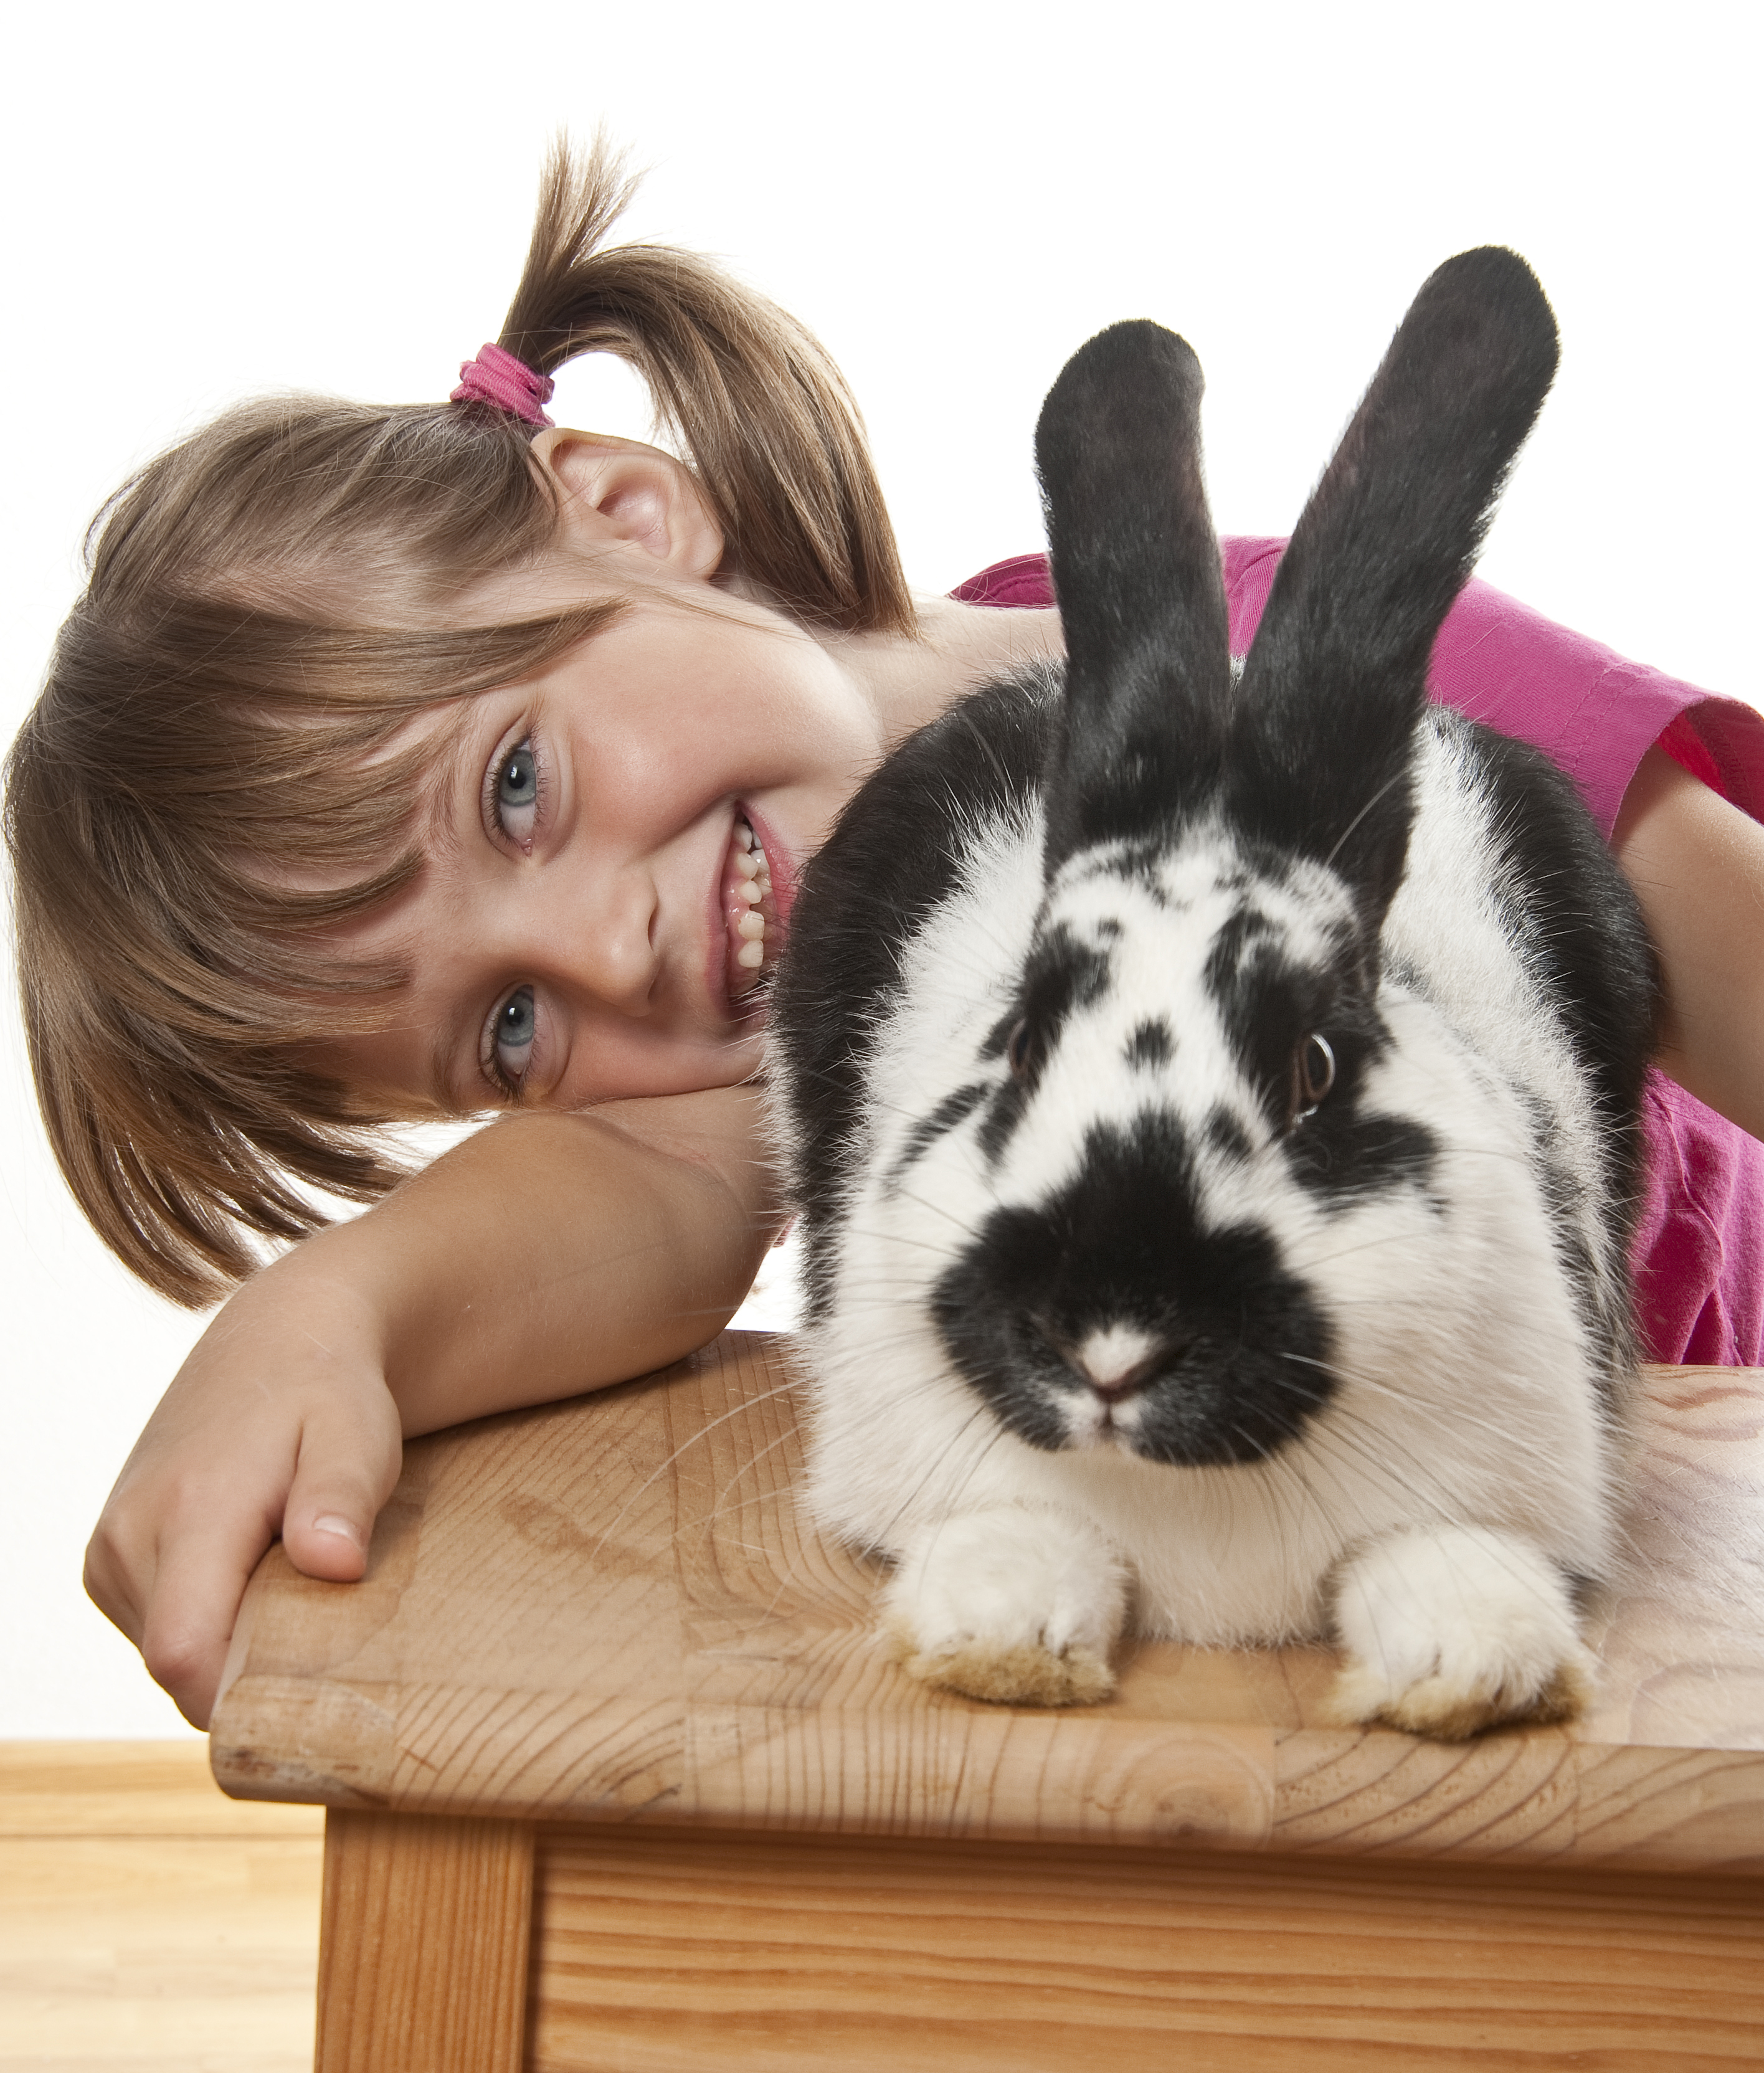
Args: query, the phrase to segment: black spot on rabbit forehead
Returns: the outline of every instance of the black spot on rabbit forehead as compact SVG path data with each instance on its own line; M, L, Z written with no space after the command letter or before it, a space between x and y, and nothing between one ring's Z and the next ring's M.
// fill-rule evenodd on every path
M1174 1063L1172 1086L1193 1094L1178 1104L1201 1119L1221 1090L1241 1086L1255 1054L1239 1024L1244 1011L1244 980L1252 970L1326 975L1354 929L1352 896L1335 873L1306 859L1249 859L1228 832L1206 824L1177 847L1156 854L1122 848L1073 860L1053 888L1042 930L1110 954L1110 986L1090 993L1067 1041L1074 1055L1111 1048L1126 1064L1140 1069Z
M1268 1144L1273 1129L1262 1060L1239 1025L1240 994L1219 979L1250 959L1314 971L1326 965L1352 921L1350 896L1333 873L1305 860L1249 859L1229 834L1209 820L1167 846L1112 844L1073 859L1058 875L1041 917L1021 1005L1033 1026L1038 997L1057 1006L1035 1034L1032 1069L996 1085L978 1134L997 1200L1025 1200L1070 1177L1086 1128L1104 1121L1124 1129L1153 1107L1200 1148L1199 1168L1209 1173L1240 1165L1247 1148Z
M1354 919L1351 895L1337 873L1302 855L1247 849L1230 830L1209 815L1169 844L1119 843L1088 850L1065 865L1051 890L1042 930L1068 929L1078 940L1119 942L1126 958L1180 950L1186 962L1200 963L1221 941L1236 955L1259 942L1277 945L1295 960L1323 960L1330 955Z

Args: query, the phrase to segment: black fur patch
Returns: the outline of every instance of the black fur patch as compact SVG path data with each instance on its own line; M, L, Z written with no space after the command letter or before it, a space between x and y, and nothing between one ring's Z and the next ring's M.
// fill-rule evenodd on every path
M1360 1093L1368 1069L1389 1047L1383 1019L1350 987L1362 960L1350 956L1346 969L1306 966L1288 955L1282 933L1254 911L1243 911L1220 929L1204 974L1234 1049L1261 1097L1271 1128L1283 1133L1292 1177L1327 1209L1342 1210L1399 1188L1414 1187L1441 1208L1435 1185L1440 1148L1435 1134L1413 1120L1359 1109ZM1300 1123L1292 1123L1294 1050L1313 1030L1326 1035L1335 1059L1334 1083L1314 1111ZM1337 939L1341 950L1352 950L1345 934Z
M944 1098L929 1116L921 1120L914 1127L887 1177L886 1185L890 1190L897 1188L909 1168L944 1135L960 1124L988 1094L988 1082L979 1082L966 1084Z
M1633 892L1566 776L1539 751L1454 714L1440 714L1435 723L1458 734L1478 772L1509 883L1498 888L1523 960L1539 989L1546 992L1593 1086L1595 1105L1614 1131L1609 1182L1619 1199L1639 1190L1642 1151L1638 1113L1646 1069L1655 1045L1659 987L1658 962Z
M791 1186L805 1228L806 1299L810 1317L824 1317L830 1292L829 1246L847 1177L863 1167L869 1148L857 1125L872 1047L899 986L902 954L932 910L955 890L974 826L999 815L1028 816L1033 809L1053 727L1058 672L1029 670L983 689L907 740L857 793L806 871L791 917L788 951L781 966L770 1020L773 1041L783 1052L796 1140Z
M1000 1084L994 1094L991 1106L978 1132L977 1143L988 1164L995 1166L1021 1121L1028 1104L1028 1091L1014 1077Z
M1031 952L1019 1001L1019 1014L1026 1025L1027 1042L1022 1078L1031 1090L1037 1084L1048 1058L1057 1047L1066 1022L1072 1014L1093 1007L1105 996L1112 982L1112 959L1109 953L1078 940L1062 925L1043 933ZM1106 925L1098 933L1111 933Z
M1329 1209L1346 1209L1407 1187L1419 1190L1438 1214L1444 1214L1446 1204L1435 1184L1439 1156L1438 1140L1432 1132L1412 1119L1379 1113L1358 1114L1350 1102L1337 1102L1333 1092L1315 1115L1297 1127L1287 1140L1288 1161L1295 1179Z
M1113 979L1111 954L1080 941L1061 925L1041 938L1031 954L1011 1028L1020 1020L1024 1030L1021 1068L998 1088L978 1140L987 1160L995 1164L1004 1152L1040 1082L1046 1061L1054 1051L1070 1016L1094 1005L1107 992ZM1098 932L1109 934L1106 924Z
M1222 1465L1262 1460L1291 1442L1333 1391L1331 1333L1304 1284L1284 1267L1268 1232L1254 1225L1207 1231L1197 1221L1192 1152L1173 1118L1153 1111L1123 1130L1102 1125L1088 1134L1078 1177L1041 1207L999 1210L937 1284L932 1312L954 1365L1009 1431L1044 1449L1065 1445L1059 1403L1087 1390L1064 1355L1095 1331L1124 1324L1150 1333L1164 1348L1162 1360L1140 1395L1141 1424L1129 1443L1144 1458L1180 1465Z
M1204 976L1210 991L1222 1002L1232 999L1243 986L1247 966L1260 954L1264 954L1276 938L1273 925L1266 917L1251 909L1239 909L1220 927L1210 951Z
M1148 1018L1138 1024L1128 1041L1125 1052L1127 1061L1135 1069L1155 1069L1167 1064L1174 1053L1174 1038L1168 1020Z
M1216 1106L1210 1111L1206 1123L1207 1143L1219 1154L1233 1164L1240 1164L1250 1158L1252 1148L1250 1140L1238 1121L1224 1108Z
M1131 885L1159 909L1167 909L1172 905L1163 874L1170 846L1165 842L1147 843L1143 841L1122 844L1106 853L1098 874ZM1098 927L1119 934L1119 925L1105 921Z
M1545 1113L1530 1118L1539 1182L1552 1210L1560 1257L1609 1383L1630 1356L1632 1319L1613 1313L1601 1292L1627 1288L1626 1263L1643 1181L1645 1151L1640 1110L1646 1071L1655 1044L1659 994L1658 962L1633 892L1568 778L1539 751L1450 711L1436 711L1432 724L1457 740L1486 798L1504 874L1496 892L1506 929L1528 975L1555 1015L1588 1078L1599 1121L1604 1191L1612 1214L1602 1276L1563 1214L1576 1189L1552 1157L1552 1119Z
M1292 957L1284 933L1251 908L1236 913L1218 931L1204 967L1203 983L1218 1008L1229 1045L1259 1097L1271 1129L1284 1131L1292 1113L1294 1050L1312 1031L1325 1033L1335 1056L1335 1080L1318 1115L1351 1110L1360 1078L1388 1042L1381 1019L1359 996L1355 983L1362 962L1346 933L1336 936L1334 962L1317 966Z

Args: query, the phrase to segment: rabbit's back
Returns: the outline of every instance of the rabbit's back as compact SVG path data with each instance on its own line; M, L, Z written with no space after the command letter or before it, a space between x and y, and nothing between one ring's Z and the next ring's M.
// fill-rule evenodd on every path
M1135 1101L1177 1112L1224 1222L1255 1217L1271 1229L1326 1313L1342 1385L1314 1421L1315 1449L1300 1465L1283 1451L1221 1471L1104 1452L1050 1452L996 1428L951 1368L937 1315L939 1288L999 1201L1001 1182L986 1144L1012 1091L1000 1039L1043 898L1040 764L1056 723L1051 675L991 686L916 741L847 810L797 913L787 979L774 1008L777 1105L806 1234L814 1507L843 1537L889 1553L953 1503L1081 1505L1135 1565L1142 1626L1205 1644L1282 1641L1321 1630L1325 1577L1349 1547L1421 1519L1490 1517L1552 1548L1578 1575L1600 1574L1610 1560L1607 1498L1630 1349L1623 1255L1635 1151L1621 1090L1638 1078L1646 1053L1646 949L1607 881L1615 868L1542 759L1448 711L1430 711L1420 727L1409 872L1387 917L1379 1008L1399 1034L1361 1095L1378 1159L1296 1164L1276 1200L1233 1145L1207 1142L1203 1119L1220 1105L1135 1073ZM1135 933L1123 898L1114 957L1140 1008L1119 1002L1064 1135L1033 1147L1020 1186L1045 1190L1082 1166L1128 1027L1155 1001L1181 1035L1180 997L1217 958L1217 937L1172 950ZM1231 888L1219 915L1239 913L1255 863L1216 830L1165 866ZM1568 842L1512 839L1559 810Z
M1642 1178L1642 1090L1655 1036L1655 962L1633 894L1568 780L1543 754L1445 708L1429 710L1418 766L1419 812L1405 876L1382 933L1389 986L1415 988L1461 1037L1468 1053L1496 1069L1523 1107L1535 1191L1555 1211L1556 1254L1576 1292L1597 1374L1613 1387L1635 1359L1626 1259Z

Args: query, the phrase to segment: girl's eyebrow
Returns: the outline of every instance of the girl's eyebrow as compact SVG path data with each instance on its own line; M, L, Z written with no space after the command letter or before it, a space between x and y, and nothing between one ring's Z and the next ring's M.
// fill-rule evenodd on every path
M439 724L418 789L420 804L418 820L425 843L443 850L457 847L460 838L456 813L460 794L470 777L472 796L472 819L476 820L480 788L473 767L484 730L474 724L481 694L455 701L456 710Z
M470 1009L457 1007L446 1016L430 1047L427 1070L431 1097L445 1115L460 1116L477 1113L487 1102L470 1105L462 1100L454 1075L455 1064L460 1056L467 1034L465 1025ZM477 1049L475 1039L472 1045L472 1055L476 1061ZM477 1077L482 1082L481 1069Z

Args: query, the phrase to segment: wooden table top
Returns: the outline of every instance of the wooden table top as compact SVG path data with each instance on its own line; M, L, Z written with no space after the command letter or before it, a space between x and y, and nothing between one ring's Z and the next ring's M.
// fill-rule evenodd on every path
M1332 1660L1321 1649L1235 1654L1139 1642L1109 1702L1070 1712L993 1707L918 1685L885 1660L872 1630L872 1569L810 1530L793 1501L802 1450L783 1339L731 1333L694 1358L637 1383L414 1441L361 1584L336 1586L300 1577L274 1547L249 1585L211 1736L215 1776L236 1796L528 1819L1094 1842L1764 1872L1764 1370L1651 1369L1629 1531L1632 1581L1597 1622L1603 1678L1595 1710L1570 1726L1505 1730L1464 1746L1317 1724Z

